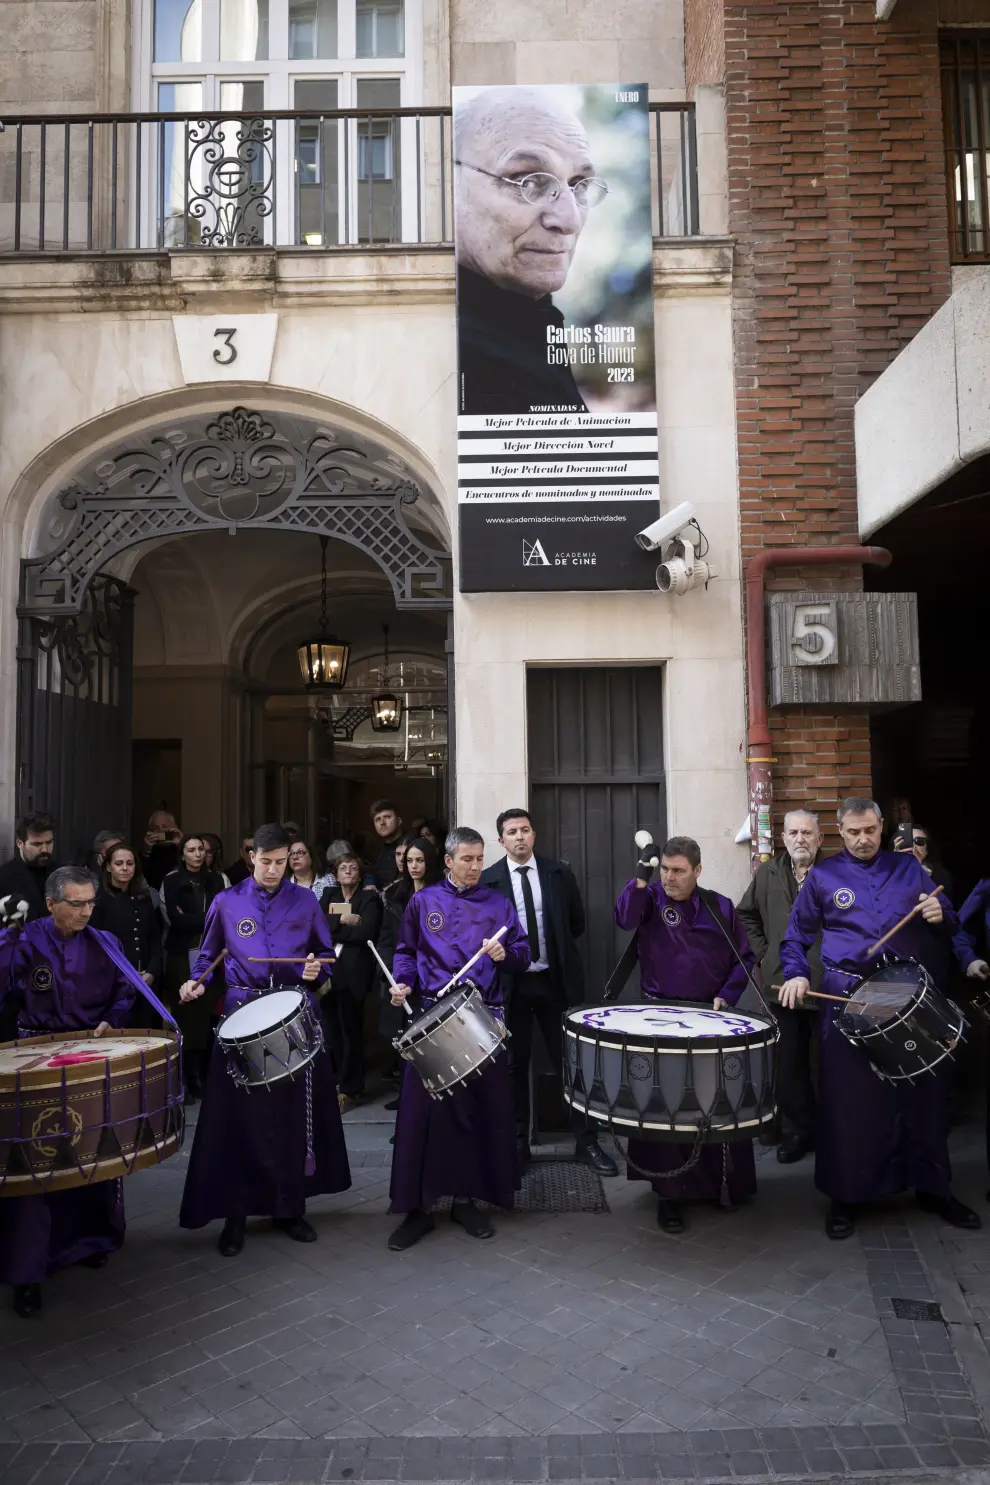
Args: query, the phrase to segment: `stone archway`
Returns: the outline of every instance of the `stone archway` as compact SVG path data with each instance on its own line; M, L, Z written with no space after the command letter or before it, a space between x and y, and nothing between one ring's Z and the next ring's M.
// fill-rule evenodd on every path
M21 561L18 640L17 813L44 807L59 817L63 846L78 851L100 827L126 820L130 789L132 595L125 582L109 574L122 555L142 544L208 530L294 531L343 541L368 555L387 576L398 609L451 608L450 554L436 547L414 519L423 490L403 459L365 433L339 430L311 416L241 405L160 423L85 461L49 500L42 515L38 553Z

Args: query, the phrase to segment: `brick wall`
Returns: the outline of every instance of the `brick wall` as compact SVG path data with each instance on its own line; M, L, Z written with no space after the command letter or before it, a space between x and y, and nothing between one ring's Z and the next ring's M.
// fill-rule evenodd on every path
M685 71L689 93L698 85L717 84L723 82L725 65L723 10L722 0L689 0L685 7Z
M853 426L854 403L949 295L949 266L945 224L936 8L925 0L901 0L890 23L876 24L874 0L843 4L836 0L723 0L730 230L737 240L734 315L742 552L744 560L763 547L858 541ZM830 810L843 795L868 790L870 777L868 716L785 711L773 715L776 813L800 801ZM769 581L780 588L861 586L861 570L790 570ZM704 67L711 6L704 0L691 0L688 13L689 69Z

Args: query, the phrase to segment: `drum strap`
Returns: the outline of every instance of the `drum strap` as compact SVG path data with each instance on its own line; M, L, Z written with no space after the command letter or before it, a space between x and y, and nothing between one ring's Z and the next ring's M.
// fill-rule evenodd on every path
M167 1024L176 1027L175 1018L165 1005L161 1002L123 953L115 936L106 931L90 927L86 931L93 934L109 958L142 995L162 1017Z
M610 1001L617 999L625 987L636 965L638 957L638 942L639 930L637 929L628 943L607 982L603 994L603 1000Z
M756 994L759 1001L765 1012L772 1018L772 1014L764 996L753 974L743 958L723 916L717 894L709 890L697 887L699 898L720 929L726 941Z

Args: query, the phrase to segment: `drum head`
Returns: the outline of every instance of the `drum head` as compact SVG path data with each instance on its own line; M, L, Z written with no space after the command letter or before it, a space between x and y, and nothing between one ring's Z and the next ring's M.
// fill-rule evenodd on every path
M467 1000L476 992L477 988L473 982L466 980L442 997L439 1001L416 1017L413 1024L417 1031L426 1031L439 1024L462 1008Z
M287 989L268 993L248 1002L229 1014L218 1029L217 1034L220 1040L237 1040L263 1034L298 1012L306 997L304 991L297 989Z
M592 1032L626 1038L640 1036L649 1041L676 1042L713 1038L723 1041L767 1032L771 1027L766 1018L756 1015L711 1010L702 1004L688 1002L677 1005L649 1003L576 1009L567 1014L566 1028L579 1034Z
M858 1022L857 1030L861 1030L864 1023L871 1026L881 1025L898 1017L927 985L928 977L922 966L909 962L894 962L883 967L858 985L851 996L848 1008L843 1010L842 1017Z

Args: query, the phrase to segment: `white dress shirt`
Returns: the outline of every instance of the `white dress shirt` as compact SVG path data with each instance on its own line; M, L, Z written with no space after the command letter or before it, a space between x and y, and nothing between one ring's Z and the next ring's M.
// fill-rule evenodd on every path
M528 972L545 971L549 970L544 923L541 885L535 857L531 857L528 863L524 863L532 891L538 928L539 958L534 960ZM517 914L524 931L528 929L527 917L523 889L522 866L509 858L508 863L510 877Z

